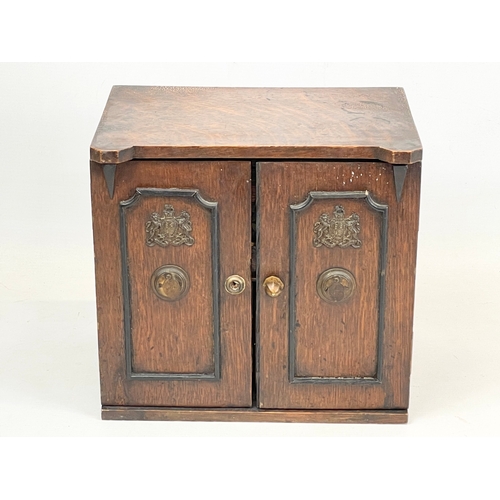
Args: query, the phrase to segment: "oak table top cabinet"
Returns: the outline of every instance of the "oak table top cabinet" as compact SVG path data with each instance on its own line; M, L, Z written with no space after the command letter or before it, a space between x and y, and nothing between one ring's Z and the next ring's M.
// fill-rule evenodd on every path
M103 419L403 423L407 421L422 147L402 88L210 88L114 86L91 146L91 175L99 351Z

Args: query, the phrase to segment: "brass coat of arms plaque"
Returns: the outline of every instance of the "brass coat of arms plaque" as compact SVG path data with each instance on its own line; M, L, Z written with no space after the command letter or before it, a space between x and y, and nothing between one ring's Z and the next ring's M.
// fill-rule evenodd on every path
M332 216L326 213L321 214L318 221L314 225L313 232L314 230L313 247L319 247L324 246L330 248L337 246L343 248L347 247L360 248L362 243L359 238L360 228L359 215L355 213L346 218L345 211L343 206L337 205Z
M146 223L146 245L151 246L158 245L162 247L183 245L190 246L194 245L194 239L191 235L192 229L192 225L189 212L181 211L179 215L176 215L173 205L165 204L163 212L161 216L156 212L152 213L149 220Z

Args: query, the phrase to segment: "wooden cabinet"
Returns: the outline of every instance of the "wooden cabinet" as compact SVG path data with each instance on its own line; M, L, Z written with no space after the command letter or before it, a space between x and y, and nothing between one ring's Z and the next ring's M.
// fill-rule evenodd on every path
M103 419L157 419L358 422L406 422L408 409L417 230L418 226L421 145L401 88L341 89L240 89L118 86L113 88L91 147L91 170L97 304Z

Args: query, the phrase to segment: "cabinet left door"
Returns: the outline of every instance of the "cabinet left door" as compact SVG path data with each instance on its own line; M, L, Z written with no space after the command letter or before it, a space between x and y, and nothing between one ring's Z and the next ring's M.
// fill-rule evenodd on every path
M251 171L249 162L221 161L148 161L130 161L117 165L114 175L114 193L110 196L112 168L108 168L108 184L101 164L91 163L92 198L101 392L103 405L186 407L248 407L252 405L251 227Z

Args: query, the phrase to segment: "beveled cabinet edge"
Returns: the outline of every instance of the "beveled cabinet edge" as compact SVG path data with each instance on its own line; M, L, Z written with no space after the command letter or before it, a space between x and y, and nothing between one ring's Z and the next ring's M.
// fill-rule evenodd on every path
M388 220L388 206L377 202L373 199L368 191L310 191L303 202L290 205L289 276L289 344L288 355L289 379L290 383L309 383L378 384L382 383L382 376L380 360L382 359L383 341L383 336L385 324L385 284L387 257ZM296 231L296 213L308 208L315 199L364 199L372 209L382 214L381 237L381 244L379 258L379 277L378 326L377 357L376 377L296 377L295 372L295 294Z
M350 423L404 424L408 422L408 410L292 410L245 408L188 408L152 407L102 406L101 416L103 420L132 420L155 421L181 421L232 422L263 422L286 423Z
M151 146L142 148L138 146L124 146L120 149L108 150L91 147L90 152L90 160L100 164L119 164L134 160L159 160L163 159L188 160L202 160L222 158L233 160L241 160L251 158L263 158L271 160L293 159L300 160L321 160L378 161L393 164L412 164L422 160L422 149L418 148L410 150L392 150L378 146L330 146L231 146Z
M220 301L219 292L220 271L219 264L219 238L218 203L205 200L197 189L182 189L172 188L168 189L152 188L137 188L130 199L120 201L120 238L123 294L124 304L125 353L126 363L126 373L128 379L155 380L197 380L201 379L220 380L221 374L220 311L219 305ZM132 361L131 319L130 300L130 288L128 266L128 255L125 211L139 200L141 196L160 197L193 197L197 202L211 213L211 240L213 295L212 305L214 334L214 372L209 374L201 373L177 374L173 373L143 373L133 372Z

